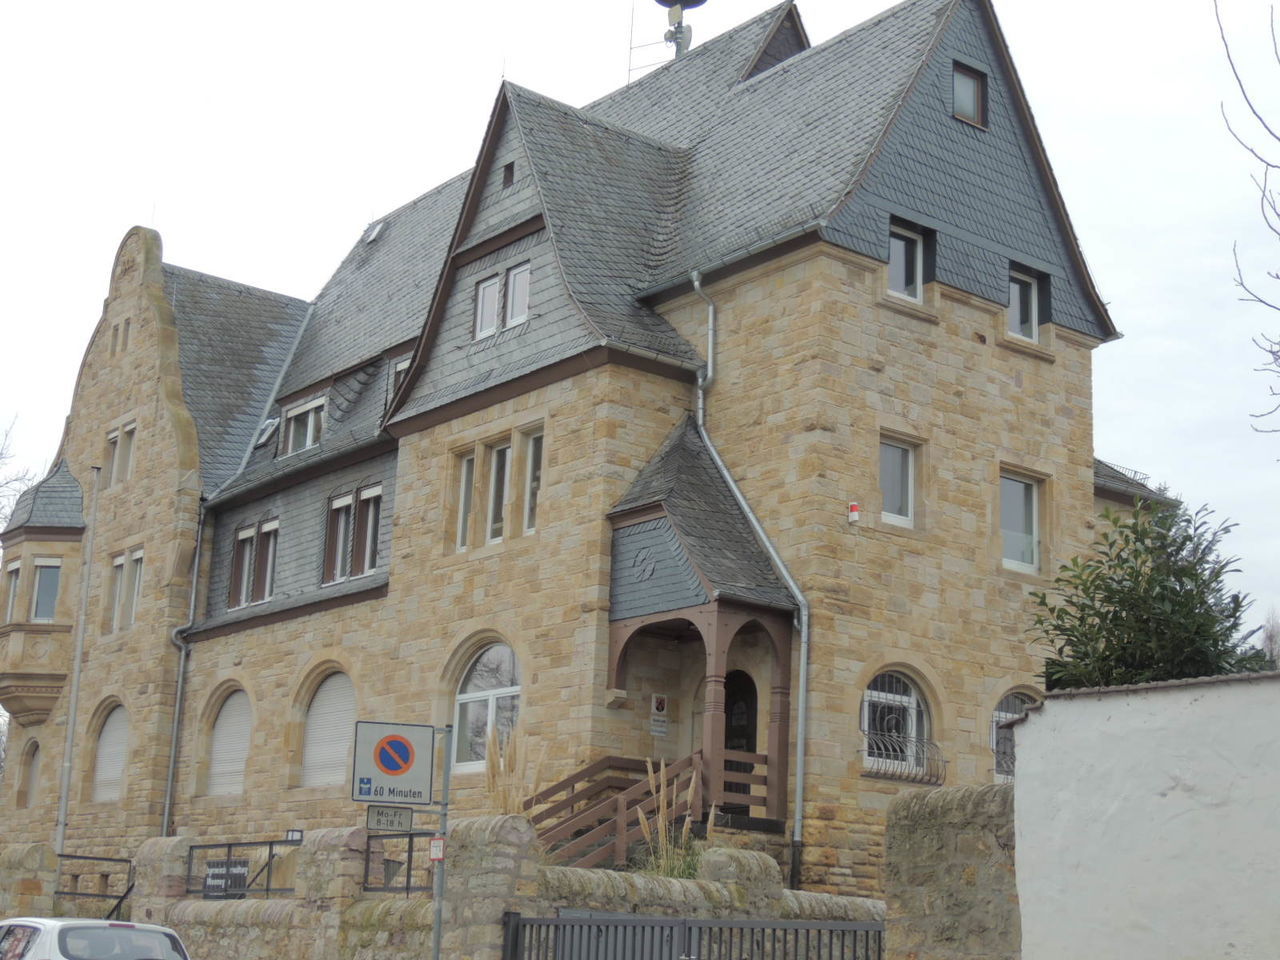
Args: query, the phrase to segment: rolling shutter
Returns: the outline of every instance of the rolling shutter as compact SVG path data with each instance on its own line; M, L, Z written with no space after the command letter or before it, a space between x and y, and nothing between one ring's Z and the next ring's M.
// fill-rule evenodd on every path
M117 706L109 715L103 726L99 735L95 759L93 793L93 802L112 802L121 799L122 783L128 748L128 714L122 706Z
M304 732L301 786L333 785L345 782L348 775L349 755L354 735L355 710L354 691L350 678L345 673L334 673L323 681L313 697L307 713Z
M251 735L252 721L249 698L243 690L238 690L226 698L215 721L211 737L208 780L208 795L241 795L244 789L245 767Z

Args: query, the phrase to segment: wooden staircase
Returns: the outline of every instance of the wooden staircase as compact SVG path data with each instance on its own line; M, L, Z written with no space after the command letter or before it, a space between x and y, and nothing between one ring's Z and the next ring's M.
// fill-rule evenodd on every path
M655 824L659 803L657 792L651 786L645 761L615 756L603 757L524 801L524 806L552 862L567 866L592 867L611 862L615 867L627 864L631 845L643 839L642 817L646 818L651 829L664 829L691 816L697 821L704 818L706 790L703 756L700 750L662 769L654 765L654 778L658 793L665 790L667 798L666 824Z

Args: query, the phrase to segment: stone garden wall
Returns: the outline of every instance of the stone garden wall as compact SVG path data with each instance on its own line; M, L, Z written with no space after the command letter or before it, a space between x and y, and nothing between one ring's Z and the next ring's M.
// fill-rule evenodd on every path
M1021 956L1021 929L1014 862L1013 784L1000 784L981 787L958 787L908 793L897 797L889 807L886 837L886 865L884 881L888 919L886 960L1018 960Z
M447 852L443 955L458 960L497 960L501 955L505 912L547 917L562 908L645 915L750 919L881 920L885 910L879 901L786 890L778 864L765 854L728 848L708 848L702 856L697 879L681 880L631 873L546 866L532 827L524 817L505 816L458 821L451 830ZM431 896L366 895L361 888L368 834L361 828L310 830L293 856L293 894L286 897L220 901L186 897L187 838L153 838L139 850L131 914L133 921L159 923L178 930L194 956L234 957L238 960L418 960L430 954L434 908ZM57 860L45 844L0 849L0 904L6 913L50 913ZM11 891L31 891L22 909Z

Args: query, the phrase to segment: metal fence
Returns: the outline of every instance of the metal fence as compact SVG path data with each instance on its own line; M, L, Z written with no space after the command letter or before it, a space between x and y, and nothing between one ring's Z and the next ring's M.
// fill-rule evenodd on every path
M371 834L365 853L363 888L365 892L383 892L408 893L432 891L434 879L434 869L428 855L427 843L434 834L431 830L419 832Z
M111 901L111 905L106 908L105 919L115 919L120 916L125 902L133 889L134 881L134 868L131 859L78 855L58 854L58 875L55 890L55 897L89 899Z
M249 896L267 896L293 893L293 858L288 855L301 844L301 840L264 841L192 845L189 850L187 864L187 893L209 899L242 899Z
M503 960L882 960L884 924L874 922L750 920L705 920L655 917L609 916L530 918L512 913L504 915L505 933Z

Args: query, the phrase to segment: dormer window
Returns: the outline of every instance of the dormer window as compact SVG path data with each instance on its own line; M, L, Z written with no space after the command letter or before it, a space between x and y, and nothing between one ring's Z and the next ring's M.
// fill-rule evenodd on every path
M317 445L321 441L325 400L322 397L294 407L286 411L284 418L285 424L282 455L286 456Z
M889 292L909 299L919 301L922 295L923 255L924 244L922 235L902 227L895 226L890 229L890 249L888 287Z
M953 114L956 118L981 127L987 126L987 76L982 72L957 62L953 66Z
M392 394L396 393L400 388L404 380L408 373L411 361L411 357L406 357L395 362L393 367L392 382Z

